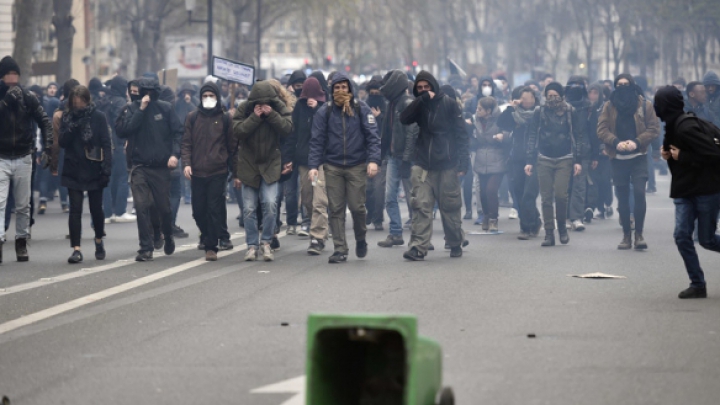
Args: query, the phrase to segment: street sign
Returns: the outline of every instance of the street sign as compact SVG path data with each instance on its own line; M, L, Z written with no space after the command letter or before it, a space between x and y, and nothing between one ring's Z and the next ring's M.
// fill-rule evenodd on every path
M253 394L295 394L295 395L281 404L282 405L304 405L305 401L305 396L306 380L305 376L301 376L258 388L250 391Z
M254 66L231 60L214 56L213 57L213 76L226 80L250 86L254 85L255 74L255 70Z

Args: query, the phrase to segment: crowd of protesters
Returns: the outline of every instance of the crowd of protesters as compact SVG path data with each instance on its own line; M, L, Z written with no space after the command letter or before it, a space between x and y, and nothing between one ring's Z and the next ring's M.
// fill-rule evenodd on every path
M351 244L346 237L347 211L352 217L355 253L360 259L368 255L367 226L384 232L384 213L389 221L388 237L377 244L382 249L405 245L404 229L411 231L403 258L419 262L435 249L431 242L434 220L439 210L447 250L453 258L461 257L468 244L463 227L463 219L489 234L499 234L510 227L500 216L500 206L510 208L508 218L518 224L517 240L534 240L544 228L543 248L570 243L570 232L584 232L588 223L613 217L615 199L623 236L616 249L648 250L645 238L646 194L656 192L655 175L672 172L671 196L676 204L675 239L692 282L681 298L706 297L705 279L694 248L693 233L697 225L699 243L706 249L720 251L720 237L715 235L720 199L720 149L706 140L720 137L720 77L709 71L702 80L687 83L682 79L650 92L645 78L622 74L613 79L592 83L585 77L573 76L563 85L550 76L511 89L505 76L451 76L445 85L425 70L414 76L397 69L358 85L346 74L296 71L280 80L260 80L247 90L209 76L199 88L186 82L176 90L160 85L154 73L130 81L118 76L105 83L93 78L87 87L72 79L61 85L20 87L20 68L10 56L0 60L0 205L0 240L4 243L11 208L16 216L15 248L18 261L27 261L34 214L44 215L50 201L59 198L62 211L69 214L70 264L83 262L81 245L83 201L88 198L94 233L95 259L104 260L106 225L118 222L137 222L139 246L137 261L152 261L154 251L175 252L175 240L189 235L175 223L181 201L189 202L200 236L198 247L209 261L218 260L218 251L233 249L227 222L227 201L236 201L240 209L239 225L246 229L246 261L272 261L279 246L283 200L285 204L286 234L309 238L308 255L321 255L332 237L331 263L347 262ZM400 207L405 199L409 217L404 223ZM40 193L36 208L32 192Z

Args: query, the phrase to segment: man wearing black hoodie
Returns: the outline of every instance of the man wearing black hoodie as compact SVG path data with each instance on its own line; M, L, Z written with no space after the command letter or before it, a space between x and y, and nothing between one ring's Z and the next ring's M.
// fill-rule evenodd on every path
M151 210L153 208L160 218L165 239L164 250L167 255L174 253L173 221L170 203L170 194L171 170L177 167L180 154L180 142L183 132L183 128L177 117L171 104L159 99L160 87L155 79L143 78L137 81L140 100L132 102L124 111L120 119L116 123L116 130L119 138L128 140L127 151L131 165L130 174L130 183L136 208L140 246L136 261L150 261L154 250Z
M401 124L406 125L416 123L420 129L416 144L416 152L411 174L412 191L411 196L413 209L412 222L412 233L409 250L402 256L408 260L424 260L431 242L433 215L433 209L437 200L441 213L446 243L451 249L451 257L461 257L466 238L462 229L461 214L462 202L459 177L465 175L469 164L468 136L459 106L453 98L443 94L437 81L428 71L421 71L414 82L413 94L417 97L401 114Z
M0 217L3 222L0 227L0 263L2 247L5 241L5 209L11 185L15 201L16 223L15 248L18 262L28 261L27 240L30 236L31 184L33 155L36 139L33 123L39 127L44 148L43 159L49 163L50 159L48 152L52 150L53 141L52 126L38 99L19 85L21 72L18 64L11 56L5 56L0 63Z
M296 98L299 98L302 92L303 84L307 78L306 74L301 70L294 70L289 78L287 85L292 91Z
M368 225L373 224L376 231L383 231L386 179L385 173L387 170L387 165L390 140L390 134L380 132L381 140L381 156L382 164L379 171L380 175L368 180L366 192L367 212L368 212L366 222ZM368 94L366 101L372 112L375 118L377 127L381 130L384 122L387 102L380 91L382 77L378 76L374 76L364 87Z
M705 278L698 259L693 240L694 227L697 221L699 243L705 249L720 253L720 236L716 235L717 219L720 203L720 150L711 137L708 124L703 122L692 113L683 114L683 97L679 90L672 86L667 86L656 92L654 108L658 116L666 125L666 132L661 155L668 163L672 176L670 197L674 199L676 222L674 237L691 281L690 287L678 294L681 299L707 297Z
M708 99L707 104L708 114L711 122L720 127L720 77L713 71L708 71L703 78L703 83L706 89Z

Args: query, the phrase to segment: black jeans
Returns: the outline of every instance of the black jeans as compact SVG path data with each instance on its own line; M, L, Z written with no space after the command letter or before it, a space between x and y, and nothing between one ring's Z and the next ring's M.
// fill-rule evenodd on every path
M218 251L218 241L222 233L223 223L226 223L225 193L227 174L205 177L192 177L191 185L192 195L192 205L193 217L202 236L201 244L203 243L206 251Z
M173 221L170 200L170 186L171 178L170 169L163 167L147 167L141 166L131 169L131 187L137 215L137 220L140 248L139 252L150 252L154 251L153 242L153 224L152 216L156 216L166 241L173 238Z
M537 199L539 195L539 185L537 175L537 170L532 170L532 176L528 177L524 170L525 162L511 162L510 167L509 176L511 176L511 183L515 189L515 193L518 197L518 213L521 232L530 233L536 233L541 225L540 213L537 207Z
M84 191L80 190L68 189L69 201L69 228L71 247L81 246L82 226L82 217L84 197ZM104 234L104 220L105 218L103 208L103 189L87 191L90 211L96 239L102 239Z
M480 201L484 215L490 219L498 219L499 203L499 192L502 181L504 177L504 173L498 173L494 174L478 174L480 191Z
M631 233L630 211L630 184L633 186L634 207L633 211L634 215L636 232L642 234L644 229L644 223L646 212L646 185L648 178L647 156L641 155L634 158L625 160L612 159L612 164L613 182L616 188L616 196L618 200L618 210L623 231L626 235Z

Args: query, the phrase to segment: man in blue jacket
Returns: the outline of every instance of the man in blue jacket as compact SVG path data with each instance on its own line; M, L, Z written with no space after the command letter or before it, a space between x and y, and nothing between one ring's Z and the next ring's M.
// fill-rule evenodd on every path
M354 99L355 89L346 74L338 73L332 81L333 100L320 108L314 117L308 165L310 181L317 181L320 164L324 169L330 216L330 228L333 236L334 252L329 259L329 263L339 263L347 261L348 249L345 233L346 207L351 211L356 242L356 254L360 259L367 255L366 230L366 176L372 178L378 174L378 166L381 162L380 141L374 116L371 110L364 102Z

